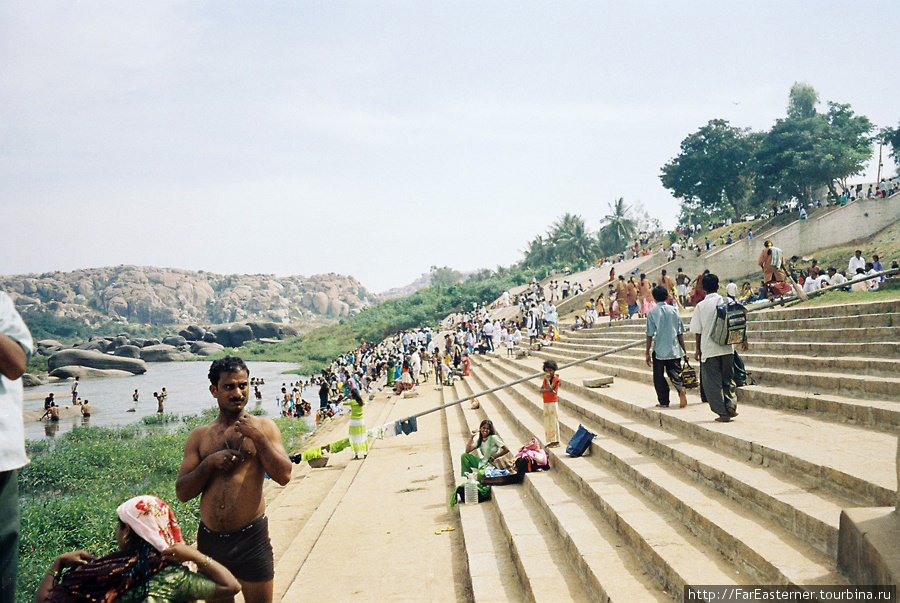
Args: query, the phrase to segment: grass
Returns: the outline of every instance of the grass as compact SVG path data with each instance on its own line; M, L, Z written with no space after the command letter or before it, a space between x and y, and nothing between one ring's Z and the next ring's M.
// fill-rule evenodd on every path
M216 409L210 408L197 415L182 416L166 414L149 417L143 423L115 429L78 427L54 440L28 441L26 445L31 463L19 471L21 523L17 599L20 603L31 601L38 584L55 557L64 552L83 549L99 556L115 549L114 531L117 523L116 507L127 499L140 494L152 494L166 501L172 508L186 537L195 535L199 520L199 497L182 504L175 495L175 481L182 461L184 445L190 430L217 417ZM274 419L281 432L286 450L298 448L309 429L305 422L286 418ZM181 421L174 431L163 431L154 426L176 424Z

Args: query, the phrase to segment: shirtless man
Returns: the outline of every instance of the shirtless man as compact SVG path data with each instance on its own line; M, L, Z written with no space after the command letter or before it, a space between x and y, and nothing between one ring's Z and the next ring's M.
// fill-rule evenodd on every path
M229 568L241 584L246 603L267 603L273 600L274 559L268 531L262 487L265 473L282 485L287 484L291 476L291 463L283 447L280 431L272 420L246 414L244 410L249 398L249 372L243 361L236 357L226 357L212 363L209 373L211 395L218 401L219 417L209 424L193 430L186 443L184 458L176 484L177 497L184 502L200 496L201 521L198 533L198 549Z

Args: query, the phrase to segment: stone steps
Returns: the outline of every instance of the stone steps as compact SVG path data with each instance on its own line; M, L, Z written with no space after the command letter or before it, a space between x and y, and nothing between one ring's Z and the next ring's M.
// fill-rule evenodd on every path
M820 487L859 506L892 505L896 499L897 479L894 470L895 436L854 426L823 421L774 409L758 407L741 407L741 421L723 425L712 421L712 415L705 405L691 404L688 409L696 408L696 414L670 410L662 412L654 408L656 397L652 385L645 375L615 366L594 362L565 370L573 376L565 380L564 387L596 401L613 410L625 412L637 420L658 425L669 431L727 452L733 457L751 460L787 473L805 475ZM539 369L542 359L553 357L547 352L538 352L530 359L519 361L496 358L497 365L506 367L508 379L523 376ZM579 386L581 376L608 374L607 369L618 371L617 380L619 384L607 389L593 390ZM691 393L688 400L697 401L697 394Z
M551 449L551 473L557 473L568 482L568 488L590 504L595 521L603 521L617 532L618 548L627 547L626 551L643 558L646 571L655 578L660 595L664 591L678 601L682 600L684 586L710 580L718 584L748 584L749 578L736 574L730 565L713 548L698 540L686 529L675 513L655 508L638 490L617 477L615 473L585 458L574 459ZM509 439L507 432L518 433L523 441L544 435L539 420L526 412L514 412L512 404L500 391L483 404L489 417L505 430L502 434ZM643 591L628 588L624 596L611 600L631 601ZM525 478L540 489L547 476L529 474ZM620 579L618 570L608 577L617 583ZM476 376L476 382L485 385L491 381L482 381ZM599 571L603 577L607 569L600 567ZM582 556L580 550L573 556Z
M747 580L757 583L798 585L846 581L836 572L834 559L819 551L765 519L749 517L741 504L675 471L663 460L598 430L598 436L592 444L592 457L574 460L557 453L555 468L583 490L591 483L591 471L602 471L602 488L598 489L599 503L620 508L620 517L641 516L641 523L632 527L647 534L646 543L654 541L654 522L661 519L677 532L687 528L682 545L694 549L690 556L695 570L705 561L721 570L723 575L740 583ZM535 383L496 393L501 408L532 435L543 435L540 420L541 405ZM588 423L588 428L596 428L581 415L565 409L560 414L562 432L568 439L580 423ZM611 479L624 481L623 490L637 489L636 499L627 500L616 491ZM505 376L490 376L493 366L487 371L477 373L477 379L487 375L482 384L488 385L507 380ZM671 571L677 567L676 558L665 561ZM665 543L672 545L672 534L666 534ZM534 390L526 394L522 393L522 388ZM644 545L639 545L637 550L644 552ZM641 507L643 512L637 513L633 509Z
M795 328L782 328L777 324L760 328L753 320L748 322L748 337L751 342L775 342L802 338L802 342L821 343L840 343L858 341L889 343L897 343L900 339L900 326L852 327L841 327L840 319L834 318L832 328L805 329L800 332ZM575 330L563 331L567 339L591 339L597 336L608 336L613 335L630 339L639 339L645 336L645 320L634 319L627 321L617 321L610 324ZM689 329L690 321L689 317L682 317L685 327Z
M781 360L785 361L784 366L777 368L767 368L752 364L741 351L740 355L755 381L762 385L845 396L852 396L865 399L883 400L900 390L900 378L832 372L811 372L793 368L793 359L782 356ZM640 374L652 382L652 369L646 365L643 354L643 345L636 348L619 352L601 358L596 361L613 364L635 377ZM570 360L585 357L585 353L569 349L564 345L550 347L552 353ZM688 352L692 357L693 346L689 346Z
M840 507L854 502L844 497L820 491L814 482L799 482L794 476L777 474L750 459L736 459L708 446L681 436L656 424L637 423L632 416L607 407L588 396L588 391L568 390L559 403L581 420L588 419L601 429L630 443L639 444L644 450L666 461L688 475L694 480L713 488L737 501L747 505L760 515L777 523L822 551L832 555L836 552ZM657 412L676 412L696 415L705 410L702 405L695 404L683 409ZM502 373L504 380L518 373L513 366ZM522 399L523 403L539 396L532 386L533 392Z
M492 488L492 494L497 505L501 507L507 502L508 492L516 490L533 500L534 513L551 528L562 547L561 558L574 569L589 592L591 601L667 601L669 597L660 592L649 571L636 554L629 554L626 544L581 495L554 471L526 474L522 487L510 486ZM499 433L504 434L510 444L508 434L517 433L517 428L510 427L502 413L495 412L493 399L482 398L483 406L473 417L472 426L476 427L482 418L492 418ZM471 382L467 381L458 385L461 395L472 394ZM511 530L510 534L517 534L519 530Z
M468 564L468 570L474 601L478 603L492 601L525 601L525 592L518 578L517 568L494 506L487 504L472 505L458 504ZM447 423L447 432L454 475L460 480L461 470L460 457L471 434L461 406L458 405L444 410ZM448 402L445 387L442 391L444 402Z
M757 341L750 339L750 353L771 354L781 356L803 356L837 358L851 358L867 357L892 361L900 358L900 343L859 343L849 342L843 343L788 341ZM564 333L562 339L552 345L585 351L585 355L592 354L645 338L644 332L625 335L617 335L614 330L605 331L601 330L592 338L576 338ZM686 332L684 340L689 352L693 352L695 336Z
M739 404L748 404L788 410L805 414L811 414L827 421L842 422L894 434L900 426L900 404L892 400L861 400L855 397L837 396L804 391L759 385L747 385L737 389L737 400Z

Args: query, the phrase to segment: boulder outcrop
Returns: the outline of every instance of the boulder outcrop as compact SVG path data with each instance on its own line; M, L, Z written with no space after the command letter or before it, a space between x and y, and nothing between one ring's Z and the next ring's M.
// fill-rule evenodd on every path
M209 356L225 349L221 344L202 341L196 341L191 344L190 351L199 356Z
M48 358L48 367L52 375L54 370L58 368L78 366L99 369L107 369L127 371L132 374L143 374L147 369L146 364L143 360L123 357L106 354L93 350L79 350L71 349L57 352Z
M185 360L189 359L192 355L188 352L181 351L174 346L165 344L157 344L145 347L140 350L140 356L143 361L148 362L167 362Z
M86 379L108 377L124 377L133 376L133 372L115 369L103 369L81 366L66 366L55 369L49 373L50 377L61 379L73 379L75 378Z
M123 345L116 348L114 352L113 352L115 356L140 359L141 357L141 350L139 347L132 345Z
M330 273L310 276L226 275L175 269L119 265L121 266L41 274L0 277L0 289L9 293L21 314L40 312L97 324L111 320L158 325L195 324L222 324L251 321L280 323L305 321L307 314L336 317L378 301L352 277ZM202 330L193 330L194 337L179 333L188 340L202 339Z

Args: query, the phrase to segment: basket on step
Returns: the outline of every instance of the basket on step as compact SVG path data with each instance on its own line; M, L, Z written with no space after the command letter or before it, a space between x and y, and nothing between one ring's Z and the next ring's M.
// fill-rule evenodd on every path
M328 462L329 458L328 456L322 456L322 457L310 459L308 462L311 468L321 468L326 466Z

